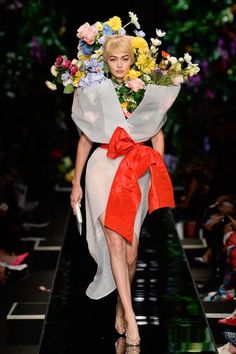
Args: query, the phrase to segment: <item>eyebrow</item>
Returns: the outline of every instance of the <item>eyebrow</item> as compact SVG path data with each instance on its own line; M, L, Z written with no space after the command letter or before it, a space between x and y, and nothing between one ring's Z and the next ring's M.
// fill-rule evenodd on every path
M109 58L119 58L115 55L109 55ZM121 57L122 58L129 57L129 54L126 54Z

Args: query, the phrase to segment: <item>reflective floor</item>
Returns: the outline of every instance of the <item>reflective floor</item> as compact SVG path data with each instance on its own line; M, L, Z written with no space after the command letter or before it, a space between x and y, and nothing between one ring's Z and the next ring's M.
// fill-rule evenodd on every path
M116 298L116 291L101 300L91 300L84 294L89 283L95 274L96 266L88 251L84 235L79 236L74 218L72 214L58 263L58 267L47 315L42 334L39 354L58 354L95 353L111 354L140 353L144 354L161 353L218 353L192 279L190 270L176 232L171 211L165 208L146 217L141 233L138 266L133 291L134 306L140 331L141 341L140 347L127 347L124 338L118 336L114 327L114 321Z

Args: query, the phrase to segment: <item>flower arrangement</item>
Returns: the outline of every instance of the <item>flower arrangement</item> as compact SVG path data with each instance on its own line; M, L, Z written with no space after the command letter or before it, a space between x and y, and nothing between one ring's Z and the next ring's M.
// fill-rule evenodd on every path
M129 13L130 20L126 25L122 26L122 21L119 17L115 16L104 22L97 22L91 25L87 22L78 28L77 33L79 40L77 58L72 60L65 55L58 56L51 68L51 73L54 77L53 81L46 81L46 85L52 90L57 90L57 84L62 84L64 87L63 93L72 93L77 87L85 87L101 83L108 78L109 71L107 66L103 61L103 44L107 35L126 34L126 27L131 24L135 25L134 35L131 42L134 53L134 62L129 72L124 79L124 84L113 82L124 113L128 117L141 101L147 84L166 85L180 85L199 72L198 64L192 63L192 57L186 52L183 57L177 58L164 51L159 52L159 48L166 33L159 29L156 29L156 38L151 38L149 45L145 39L145 33L140 28L137 16L131 10Z

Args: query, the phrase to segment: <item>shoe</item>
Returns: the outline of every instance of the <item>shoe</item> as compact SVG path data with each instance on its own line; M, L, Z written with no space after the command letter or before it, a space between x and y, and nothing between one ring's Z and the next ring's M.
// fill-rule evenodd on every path
M8 269L10 269L16 271L20 271L28 267L28 265L27 264L11 265L7 263L3 262L0 262L0 266L4 267Z
M29 254L28 252L24 253L15 257L17 258L12 262L11 261L10 265L20 265L25 259Z
M219 354L231 354L229 351L229 343L226 343L226 344L218 348L217 349Z
M218 320L218 323L224 325L236 326L236 316L231 316L233 317L228 317L221 319Z
M124 318L122 316L119 321L119 323L116 317L115 328L116 330L119 335L121 336L125 335L126 329L126 322ZM118 304L116 304L116 312L117 314L117 310Z

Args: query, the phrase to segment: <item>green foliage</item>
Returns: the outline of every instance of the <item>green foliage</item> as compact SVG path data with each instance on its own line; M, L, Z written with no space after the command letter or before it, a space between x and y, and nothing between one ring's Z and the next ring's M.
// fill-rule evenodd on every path
M218 144L215 132L219 128L223 132L234 118L230 112L234 112L236 87L236 25L235 20L236 2L232 0L201 0L197 1L183 0L176 1L168 0L163 3L163 11L165 15L164 29L167 33L166 39L170 46L165 49L173 55L187 51L198 62L201 69L197 80L193 80L183 86L176 102L169 113L166 127L166 136L178 157L178 173L180 172L184 164L193 157L216 153L212 151L206 152L204 145L204 138L209 137L214 144ZM233 142L224 141L227 145ZM220 157L217 164L221 165Z
M44 66L48 65L48 57L65 49L63 42L63 37L66 31L65 23L65 19L56 6L56 2L49 2L46 7L41 0L36 0L23 2L19 8L10 8L9 1L1 2L0 7L1 13L4 20L3 28L1 32L0 42L3 49L0 67L0 75L4 78L1 96L10 98L29 97L35 84L42 75Z

